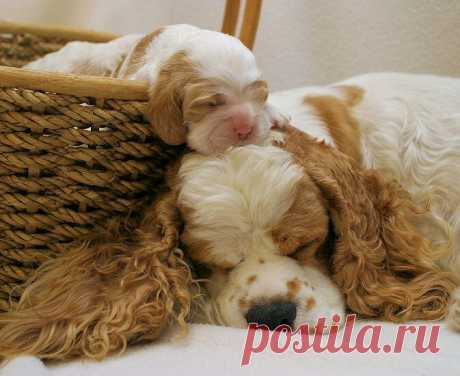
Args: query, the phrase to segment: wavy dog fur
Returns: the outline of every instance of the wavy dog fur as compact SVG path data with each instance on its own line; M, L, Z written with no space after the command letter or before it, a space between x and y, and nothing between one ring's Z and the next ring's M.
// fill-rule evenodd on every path
M97 240L88 242L43 265L29 282L18 305L11 312L0 314L0 358L8 358L21 354L29 354L44 358L65 359L77 356L100 359L109 354L123 352L128 344L156 339L168 324L175 323L185 332L194 290L191 273L181 253L177 248L179 220L175 206L175 198L170 192L160 196L152 206L146 210L144 218L128 239L124 228L133 228L133 224L126 226L121 221L113 222L109 233Z
M398 182L389 179L375 170L359 168L353 159L324 143L319 143L295 128L286 128L285 133L285 143L283 148L293 154L297 162L302 165L309 176L315 181L326 201L336 235L335 248L331 258L331 276L345 295L347 306L352 310L364 316L384 319L397 322L421 319L428 320L444 318L448 312L450 297L458 282L454 274L441 268L439 262L449 250L442 247L435 247L415 228L415 220L425 212L416 207L409 193L402 188Z

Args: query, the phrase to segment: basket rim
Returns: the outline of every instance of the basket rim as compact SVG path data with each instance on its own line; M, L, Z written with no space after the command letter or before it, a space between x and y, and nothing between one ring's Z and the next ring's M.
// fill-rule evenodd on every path
M28 33L46 37L58 37L67 41L78 40L93 42L107 42L116 38L120 36L119 35L107 32L100 32L60 25L47 25L31 23L0 20L0 33Z
M149 86L148 81L119 79L115 78L95 76L68 74L18 68L0 66L0 88L20 88L76 96L84 96L105 99L138 100L143 101L147 101L149 97L148 92Z
M129 80L96 76L68 74L2 66L0 66L0 88L20 88L76 96L84 96L105 99L137 100L144 101L148 100L148 85L147 81ZM90 31L65 26L43 25L29 23L13 22L0 20L0 33L29 33L41 36L55 36L68 41L77 40L96 42L106 42L120 36L112 33Z

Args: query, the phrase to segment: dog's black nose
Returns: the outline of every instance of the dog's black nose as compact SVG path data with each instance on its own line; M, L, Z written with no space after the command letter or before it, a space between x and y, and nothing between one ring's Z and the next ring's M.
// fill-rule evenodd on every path
M278 326L284 324L292 327L297 313L296 305L291 302L274 302L272 303L256 305L249 309L245 317L248 323L266 324L270 330L274 330Z

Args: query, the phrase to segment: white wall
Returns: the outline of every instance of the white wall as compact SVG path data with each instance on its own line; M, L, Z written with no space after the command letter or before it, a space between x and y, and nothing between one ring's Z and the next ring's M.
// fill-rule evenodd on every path
M319 84L331 82L364 72L389 70L396 71L433 73L460 76L460 0L264 0L260 26L255 51L260 66L273 89L283 89L308 84ZM147 32L161 25L186 22L213 29L220 29L225 0L16 0L0 0L1 19L61 24L120 33Z

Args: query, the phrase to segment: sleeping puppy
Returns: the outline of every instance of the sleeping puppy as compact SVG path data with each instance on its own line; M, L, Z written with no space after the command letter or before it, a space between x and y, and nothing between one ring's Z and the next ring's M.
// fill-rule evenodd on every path
M422 235L416 225L422 214L409 195L398 183L375 170L362 168L350 156L294 128L287 127L275 136L278 147L249 145L232 149L218 157L187 154L172 185L184 226L180 239L187 254L197 263L209 269L206 286L209 298L205 306L205 320L231 326L244 327L253 322L264 324L273 329L282 324L296 328L307 322L312 329L321 316L330 321L336 313L343 319L345 310L349 309L362 316L396 321L441 319L447 314L451 294L456 285L455 276L438 265L444 253Z
M237 38L218 32L200 29L190 25L172 25L157 30L147 35L130 35L105 43L72 42L60 50L25 66L25 68L80 74L99 75L134 80L145 80L149 82L149 102L146 115L159 137L168 144L175 145L187 143L189 147L204 154L218 153L234 145L257 144L263 141L272 126L282 126L288 123L287 118L266 102L268 94L267 84L262 79L253 54Z

